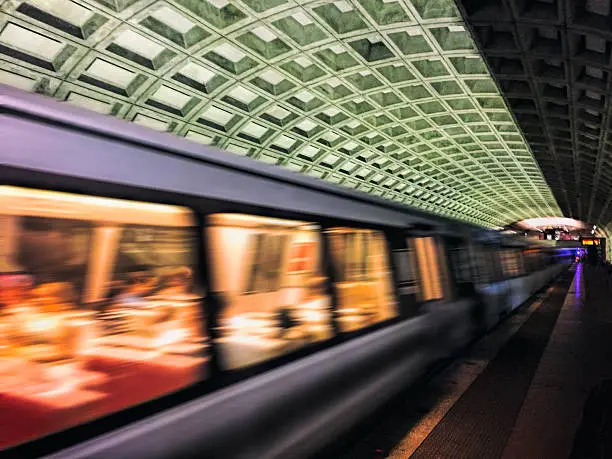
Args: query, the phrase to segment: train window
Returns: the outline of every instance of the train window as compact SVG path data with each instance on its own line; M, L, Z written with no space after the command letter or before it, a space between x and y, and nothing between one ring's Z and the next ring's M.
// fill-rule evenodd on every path
M183 208L4 186L0 186L0 398L1 447L7 447L87 421L169 393L201 380L205 370L205 346L200 317L201 295L192 275L196 251L194 222L190 212Z
M328 232L332 253L332 259L336 275L336 281L335 285L338 297L338 319L340 330L346 332L356 330L378 322L390 319L398 315L397 306L394 296L392 275L390 270L385 235L379 231L348 228L331 228Z
M420 277L420 299L424 301L438 300L446 297L448 288L447 285L448 275L446 271L446 265L442 257L440 244L432 237L420 237L411 239L411 245L415 247Z
M505 277L512 277L516 275L514 272L517 268L513 263L511 251L506 249L499 251L499 257L502 269Z
M515 256L517 261L518 267L519 276L523 276L527 274L526 268L525 265L525 260L523 252L523 250L519 249L517 249L513 252L515 252Z
M540 250L536 249L525 249L523 253L524 266L526 273L530 273L538 271L542 267L541 258L542 254Z
M397 270L398 286L400 295L415 295L418 291L418 279L415 262L416 255L415 254L414 248L410 247L406 249L399 249L393 250L393 256Z
M487 284L497 282L500 278L495 249L489 246L479 246L477 250L475 250L475 260L477 271L477 283Z
M464 242L459 242L449 241L447 242L449 256L451 260L451 268L453 272L453 277L456 283L460 285L463 284L469 284L473 282L473 276L472 267L473 263L469 245Z
M474 294L474 284L478 282L478 278L475 266L477 262L470 244L466 240L452 239L448 238L446 241L450 262L454 290L460 297L472 297Z
M521 256L521 251L517 249L504 249L499 252L501 264L505 277L515 277L523 275L522 263Z
M308 344L328 339L333 335L330 310L331 300L325 290L326 278L323 274L321 263L321 244L319 227L311 223L235 214L216 214L210 216L209 237L212 249L213 288L217 292L223 305L221 321L221 335L218 340L224 367L230 369L245 367L298 349Z

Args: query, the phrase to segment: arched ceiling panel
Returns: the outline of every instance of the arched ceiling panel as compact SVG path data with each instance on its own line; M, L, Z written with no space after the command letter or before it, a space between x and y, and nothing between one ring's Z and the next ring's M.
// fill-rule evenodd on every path
M612 137L610 133L610 96L612 88L612 9L610 0L461 0L459 3L492 70L565 216L604 226L612 223Z
M497 226L531 217L560 215L559 207L452 0L355 0L351 1L219 0L0 0L0 81L199 142L422 209L487 226Z

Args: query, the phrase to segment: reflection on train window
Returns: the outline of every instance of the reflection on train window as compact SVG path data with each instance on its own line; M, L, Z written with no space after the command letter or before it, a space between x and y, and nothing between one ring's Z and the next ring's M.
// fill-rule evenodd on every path
M0 186L0 409L0 449L87 421L169 393L201 380L205 369L203 325L200 319L201 297L193 278L196 233L191 214L183 208L4 186Z
M309 223L236 214L217 214L210 216L209 236L212 255L213 287L222 302L220 347L222 361L225 368L234 369L248 366L298 349L308 344L327 339L332 336L331 317L331 300L325 292L326 278L322 275L320 234L317 226Z
M443 261L440 252L441 248L438 242L432 237L419 237L410 240L411 245L415 247L418 263L421 283L420 294L421 301L429 301L443 299L445 295L447 280L447 275Z
M352 331L382 321L390 319L398 315L397 307L392 288L392 281L385 238L382 232L370 230L361 230L349 228L333 228L328 231L332 252L332 258L336 274L336 289L339 303L337 312L340 330L344 332Z
M250 236L247 245L252 254L252 259L247 276L247 287L244 293L262 293L276 291L280 288L281 279L281 269L287 242L287 235L283 234L274 234L258 233Z

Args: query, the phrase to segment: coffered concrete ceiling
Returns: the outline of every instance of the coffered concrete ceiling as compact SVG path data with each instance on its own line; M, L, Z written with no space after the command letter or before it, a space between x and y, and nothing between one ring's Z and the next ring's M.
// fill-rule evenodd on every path
M566 214L579 213L576 217L609 216L607 175L597 171L604 157L610 42L585 38L586 32L564 31L565 15L535 15L532 26L520 21L520 11L504 2L497 19L485 8L464 5L478 37L556 195L556 200L453 0L347 0L335 1L239 0L0 0L0 81L179 136L408 205L487 226L497 226L531 217L561 215L557 200ZM525 2L549 9L549 2ZM565 67L578 66L573 74ZM568 62L569 52L577 60Z
M581 220L604 227L612 222L612 139L610 114L612 33L612 18L610 0L462 0L459 4L481 50L522 130L565 216Z

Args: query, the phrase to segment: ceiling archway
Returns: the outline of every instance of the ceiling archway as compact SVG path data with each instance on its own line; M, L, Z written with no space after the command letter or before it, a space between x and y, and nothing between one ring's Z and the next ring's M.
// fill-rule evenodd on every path
M593 223L603 228L612 222L612 138L609 133L612 83L612 12L610 0L557 0L535 1L511 0L459 0L460 4L478 43L514 114L565 216Z
M487 226L496 226L540 215L561 215L560 209L452 0L356 0L295 2L282 0L0 0L0 82L29 90L232 152L425 210Z

